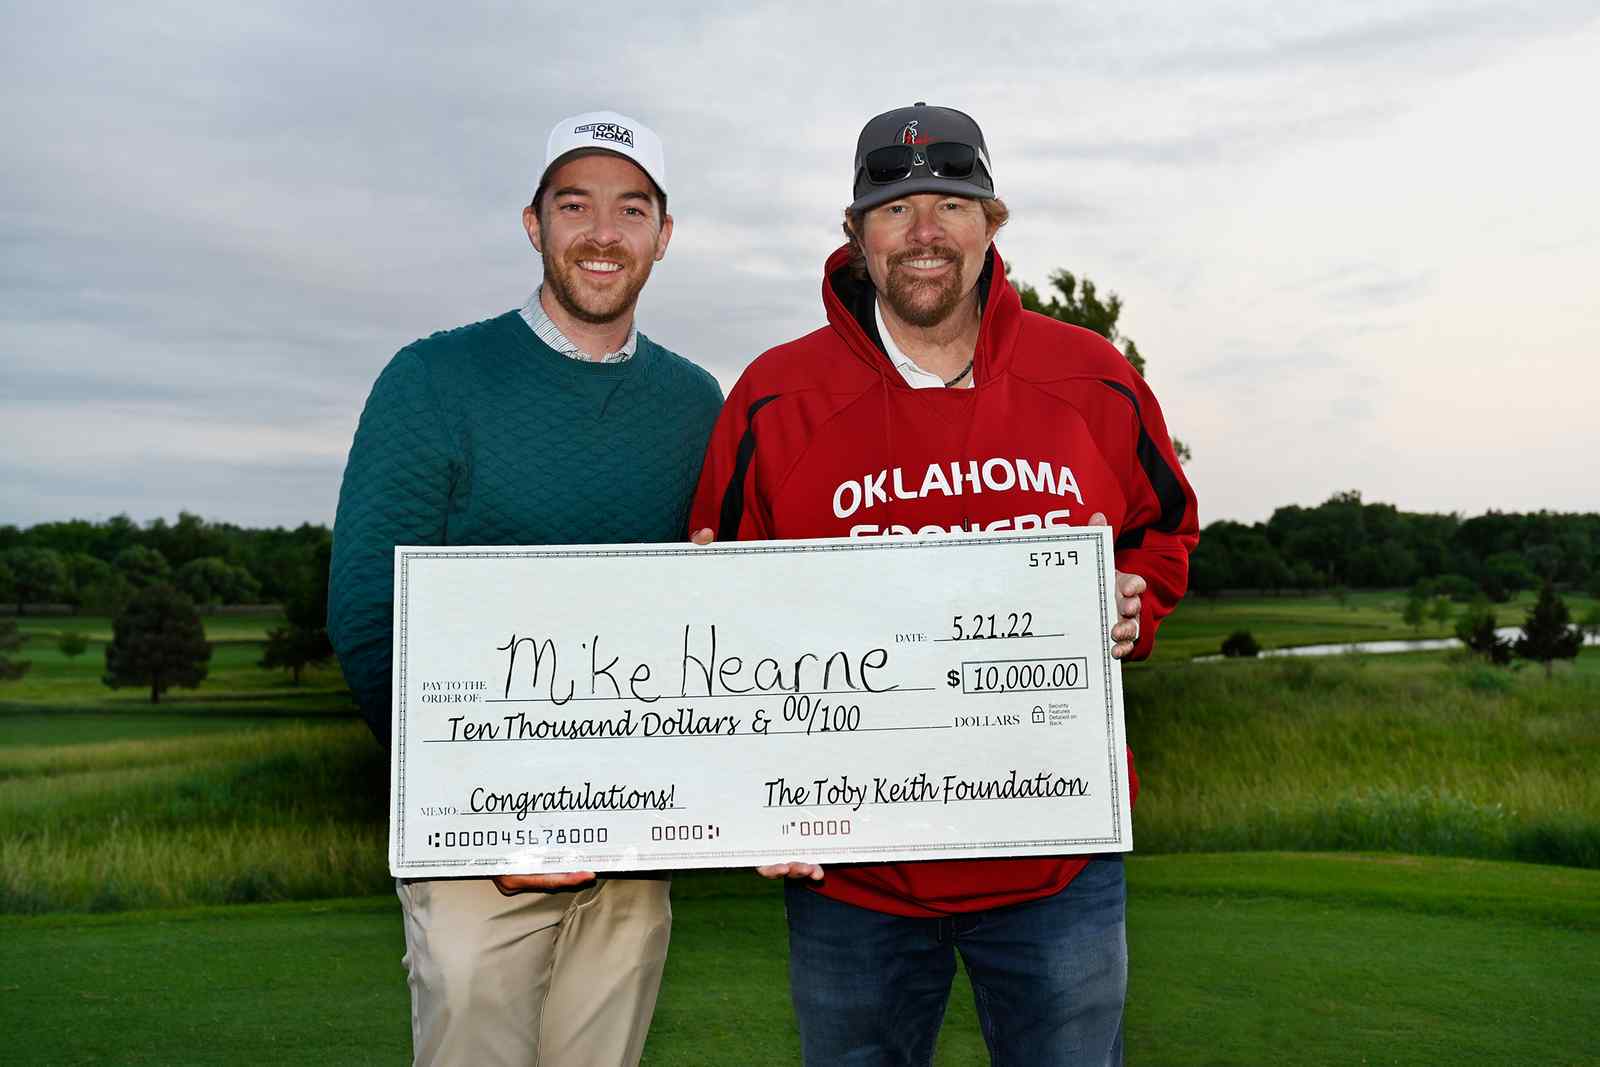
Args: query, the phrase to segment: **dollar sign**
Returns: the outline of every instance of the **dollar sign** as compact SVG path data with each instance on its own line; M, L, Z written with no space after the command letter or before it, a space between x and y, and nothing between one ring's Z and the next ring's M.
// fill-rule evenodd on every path
M947 684L951 687L958 687L960 684L960 675L957 670L952 669L947 672Z

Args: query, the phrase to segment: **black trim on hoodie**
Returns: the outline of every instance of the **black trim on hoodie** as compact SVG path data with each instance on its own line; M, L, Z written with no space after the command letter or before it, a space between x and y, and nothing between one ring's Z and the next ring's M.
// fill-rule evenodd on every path
M756 446L756 441L753 420L757 412L768 403L778 398L777 393L760 398L751 404L746 414L746 427L738 445L734 471L724 494L721 507L717 540L738 540L744 505L744 485Z
M1187 503L1181 482L1145 428L1137 395L1128 386L1111 379L1101 379L1102 383L1122 395L1132 404L1139 426L1139 436L1136 451L1137 458L1160 503L1160 515L1152 527L1161 532L1174 534L1182 523L1187 507ZM1137 548L1142 545L1146 527L1127 530L1117 538L1114 547L1118 550Z

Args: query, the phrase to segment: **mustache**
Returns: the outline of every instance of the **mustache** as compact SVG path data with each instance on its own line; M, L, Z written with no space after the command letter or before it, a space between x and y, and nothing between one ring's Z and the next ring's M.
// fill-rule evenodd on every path
M636 266L634 258L626 249L619 245L605 247L589 242L584 242L571 248L565 257L566 262L574 264L583 259L601 259L619 262L625 270L631 270Z
M911 260L925 258L944 258L959 263L961 259L959 252L952 247L934 245L923 248L908 250L892 254L888 260L888 266L892 269L898 267Z

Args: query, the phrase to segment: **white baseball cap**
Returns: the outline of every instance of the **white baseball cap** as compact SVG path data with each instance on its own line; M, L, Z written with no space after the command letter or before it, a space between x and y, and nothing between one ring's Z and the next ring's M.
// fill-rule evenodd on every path
M609 110L583 113L558 121L549 133L544 169L538 184L542 187L556 163L572 152L583 150L603 150L629 159L642 169L662 193L666 193L664 155L660 139L651 129L634 119Z

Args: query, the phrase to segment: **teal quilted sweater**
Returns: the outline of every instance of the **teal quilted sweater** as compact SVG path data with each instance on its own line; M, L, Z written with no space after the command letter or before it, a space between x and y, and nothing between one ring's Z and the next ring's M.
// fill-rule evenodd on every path
M686 516L709 434L721 403L720 388L707 372L640 335L635 356L623 363L601 364L570 359L544 345L515 311L433 336L402 349L379 376L363 411L346 466L336 515L329 599L329 632L348 682L373 732L386 744L390 734L394 547L398 545L499 545L670 542L686 537Z

